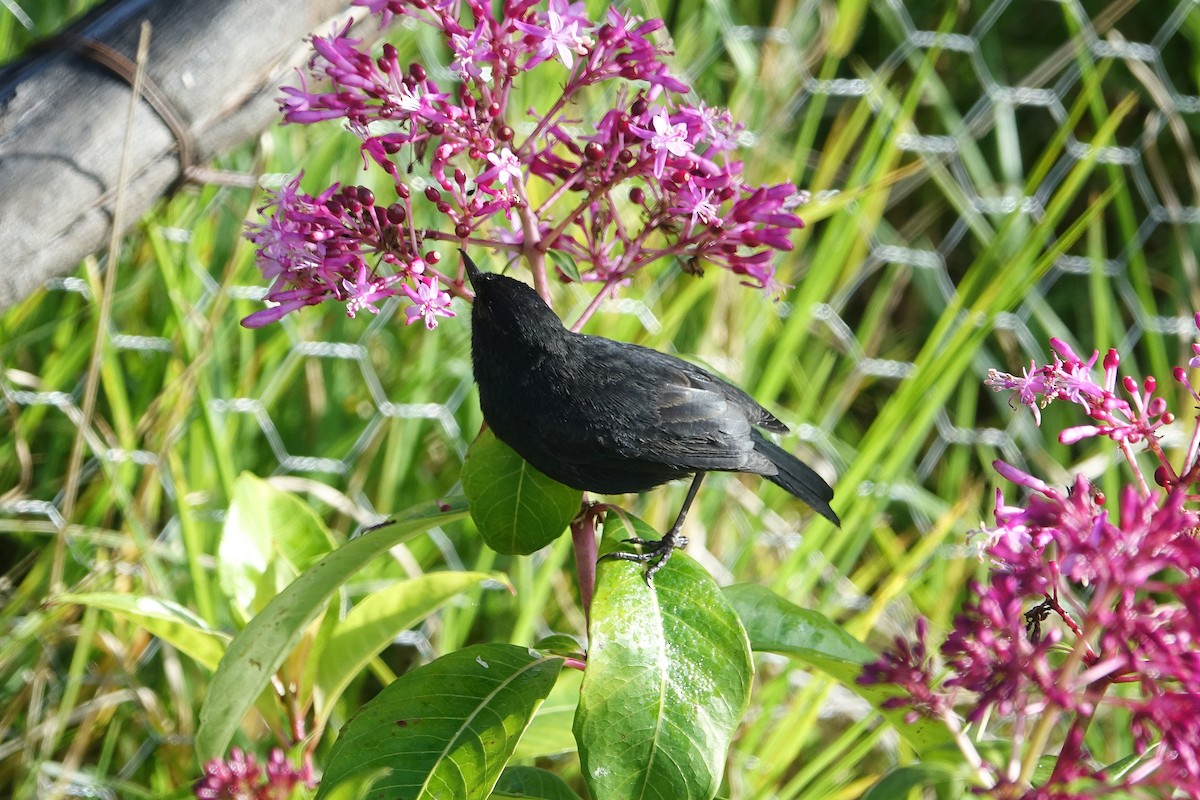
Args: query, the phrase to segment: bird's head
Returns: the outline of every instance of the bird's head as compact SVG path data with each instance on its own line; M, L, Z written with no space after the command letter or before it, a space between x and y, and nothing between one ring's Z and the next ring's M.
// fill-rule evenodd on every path
M515 279L500 274L482 272L465 251L461 251L467 275L475 294L472 312L472 323L474 328L487 327L506 335L519 335L525 332L550 328L562 331L562 323L532 287Z

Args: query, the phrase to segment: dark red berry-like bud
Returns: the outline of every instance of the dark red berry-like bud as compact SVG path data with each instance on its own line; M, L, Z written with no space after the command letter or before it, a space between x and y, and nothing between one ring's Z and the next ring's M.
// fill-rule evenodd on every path
M512 128L506 125L499 127L496 132L497 137L502 141L511 142L515 133Z
M407 219L407 213L405 208L399 203L394 203L388 207L386 214L387 219L390 223L397 225L401 224Z
M397 50L392 44L388 43L383 46L382 51L382 57L387 61L395 63L397 58Z
M431 122L427 127L427 130L433 135L440 136L445 133L445 124L439 121Z
M451 207L448 202L443 201L439 201L436 205L437 210L441 213L445 214L449 213Z
M1153 478L1156 484L1165 488L1168 487L1168 477L1166 469L1164 466L1160 465L1155 470Z
M434 187L430 186L424 190L425 197L430 201L436 203L441 201L441 192Z
M461 239L465 239L470 235L471 229L469 225L460 222L455 227L455 235Z
M643 96L639 96L632 104L630 108L630 114L636 117L642 116L646 111L649 105Z
M410 191L408 185L399 181L396 185L396 191L398 196L402 199L408 199L410 196Z
M415 62L409 65L409 75L417 81L425 81L427 77L427 73L425 69L421 64Z
M598 142L589 142L585 148L584 153L587 158L592 161L600 161L605 155L604 149Z
M627 148L625 148L618 152L618 161L625 164L631 164L635 159L633 152Z
M360 203L365 206L373 206L375 202L375 197L372 191L365 187L359 186L356 192L357 197Z
M640 187L633 187L630 191L629 196L631 201L636 204L641 205L645 204L645 191Z
M433 265L437 264L440 260L440 254L436 251L432 251L425 252L424 259L428 264Z
M460 168L455 168L454 173L454 180L457 185L461 186L465 185L467 178L466 173Z
M488 105L487 111L489 118L494 118L498 117L502 109L500 105L495 102L493 102Z

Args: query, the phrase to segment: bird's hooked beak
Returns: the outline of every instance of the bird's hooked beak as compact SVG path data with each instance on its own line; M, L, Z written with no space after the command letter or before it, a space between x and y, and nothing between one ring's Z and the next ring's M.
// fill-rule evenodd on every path
M477 292L480 284L478 280L483 274L468 255L464 249L459 249L466 269L468 279L473 287Z

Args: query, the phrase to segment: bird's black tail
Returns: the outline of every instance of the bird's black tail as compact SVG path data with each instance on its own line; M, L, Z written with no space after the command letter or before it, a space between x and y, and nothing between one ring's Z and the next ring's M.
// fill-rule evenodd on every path
M833 489L812 469L794 456L755 432L755 450L771 461L778 469L777 474L764 476L803 501L820 514L834 524L840 527L840 520L829 504L834 495Z

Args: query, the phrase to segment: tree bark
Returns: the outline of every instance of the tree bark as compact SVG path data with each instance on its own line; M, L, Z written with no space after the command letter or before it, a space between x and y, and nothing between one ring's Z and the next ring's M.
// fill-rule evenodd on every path
M0 289L0 310L20 300L50 279L70 272L83 257L104 247L108 240L132 83L87 54L116 51L133 64L142 20L153 25L146 75L178 119L175 130L143 95L135 114L129 181L125 188L125 221L133 225L156 200L179 184L188 150L194 163L203 164L278 121L278 86L294 82L293 68L302 64L312 52L304 40L311 34L325 34L350 19L348 0L186 0L122 0L105 4L66 33L33 50L27 58L0 71ZM373 18L360 23L368 37L376 32Z

